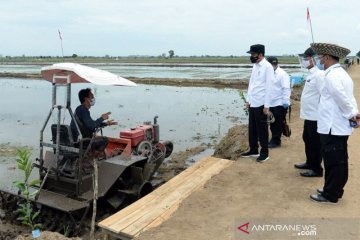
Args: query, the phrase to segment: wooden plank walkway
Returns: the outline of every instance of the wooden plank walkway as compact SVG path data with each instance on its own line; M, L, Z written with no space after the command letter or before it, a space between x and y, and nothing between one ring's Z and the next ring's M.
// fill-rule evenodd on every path
M183 200L196 190L202 188L209 179L220 172L225 168L233 164L233 161L211 157L205 157L192 166L173 178L169 181L158 188L151 193L125 208L100 222L98 225L105 232L120 239L131 239L137 236L143 231L159 225L170 217L177 209Z

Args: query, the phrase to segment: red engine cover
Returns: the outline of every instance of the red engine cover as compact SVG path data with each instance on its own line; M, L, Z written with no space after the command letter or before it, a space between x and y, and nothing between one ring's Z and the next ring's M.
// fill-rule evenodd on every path
M131 145L132 147L136 147L140 142L147 139L145 134L151 132L151 140L153 140L154 132L152 125L142 125L135 128L130 129L132 130L122 131L120 133L120 138L132 139L131 140Z

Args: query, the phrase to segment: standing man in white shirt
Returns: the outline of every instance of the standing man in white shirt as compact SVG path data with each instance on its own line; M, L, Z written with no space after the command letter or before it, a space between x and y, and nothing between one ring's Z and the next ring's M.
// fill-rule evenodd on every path
M290 105L290 94L291 96L290 80L289 76L283 69L278 66L278 59L275 57L268 57L267 60L272 66L274 70L275 77L275 81L272 90L271 94L270 111L273 113L275 120L274 122L270 124L270 128L272 135L268 145L269 148L275 148L281 146L281 137L283 132L284 124L285 119L287 111Z
M351 121L356 124L360 124L356 117L360 118L356 101L353 92L353 82L351 78L343 68L339 65L339 59L347 56L351 51L335 44L317 43L313 43L310 47L319 55L320 63L324 65L325 73L325 83L321 93L320 101L318 109L318 125L317 130L320 135L321 144L325 170L325 181L323 189L318 189L318 194L314 194L309 197L313 200L322 203L336 203L343 195L344 191L344 187L348 179L348 156L347 145L348 137L353 133L353 127L351 127Z
M305 146L306 163L295 164L294 167L300 169L308 169L308 171L302 172L299 174L304 177L323 177L323 169L321 165L322 160L321 151L320 136L317 131L318 109L321 91L324 84L324 71L320 70L316 65L315 52L309 47L303 54L299 54L302 66L308 70L308 75L305 80L305 84L301 96L301 102L300 117L304 120L303 135L302 135Z
M271 90L275 79L274 74L274 70L270 63L265 58L265 46L260 44L252 45L247 53L251 54L250 60L254 64L253 66L248 88L246 105L249 110L249 147L250 147L249 151L241 154L242 157L257 157L257 162L264 162L269 159L268 142L268 125L267 118L269 111L271 96ZM258 142L260 142L261 149L259 154L258 148L259 148Z

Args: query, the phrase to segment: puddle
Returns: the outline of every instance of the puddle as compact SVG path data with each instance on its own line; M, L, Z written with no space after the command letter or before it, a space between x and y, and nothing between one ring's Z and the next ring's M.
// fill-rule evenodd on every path
M187 167L192 165L203 158L208 156L212 156L213 155L215 150L213 148L209 148L195 155L188 158L187 157L186 164Z

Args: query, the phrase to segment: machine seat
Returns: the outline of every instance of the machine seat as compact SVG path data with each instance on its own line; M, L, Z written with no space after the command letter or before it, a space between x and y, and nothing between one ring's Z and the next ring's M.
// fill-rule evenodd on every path
M71 130L69 125L60 124L60 145L69 146L74 146L74 143ZM52 124L51 127L52 134L52 138L53 144L56 144L57 126L57 124Z

